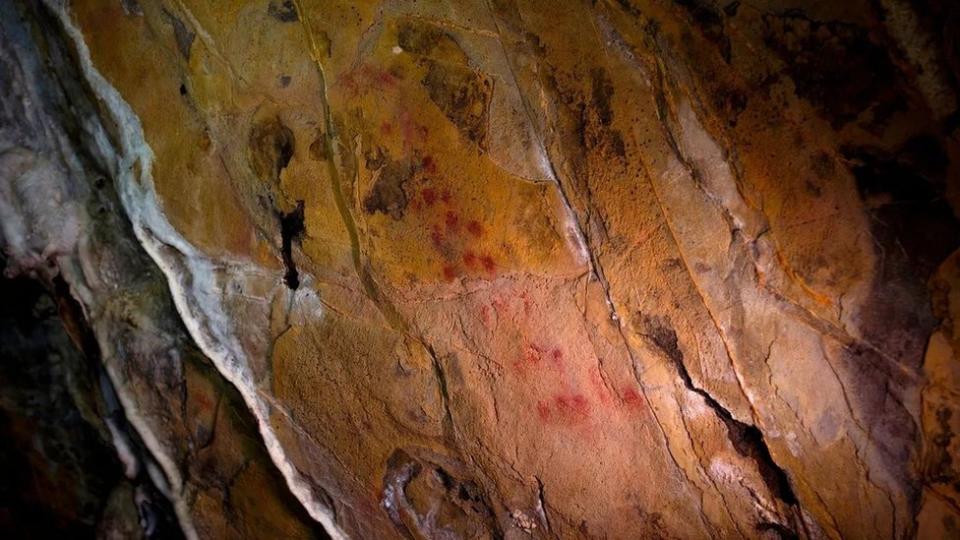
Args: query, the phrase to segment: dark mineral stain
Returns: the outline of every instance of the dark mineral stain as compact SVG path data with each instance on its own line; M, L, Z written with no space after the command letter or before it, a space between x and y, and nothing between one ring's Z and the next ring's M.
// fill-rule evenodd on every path
M614 116L611 100L614 93L613 83L608 74L601 68L597 67L590 70L590 86L589 105L581 102L577 107L579 111L579 120L577 128L583 146L588 149L599 148L621 158L625 157L626 153L625 143L621 133L612 127Z
M675 0L675 3L685 10L695 26L707 39L718 47L721 55L728 64L731 58L731 45L730 40L725 31L724 22L724 15L731 16L735 15L740 2L733 2L725 7L722 11L717 9L713 2L705 0Z
M812 160L812 169L819 179L826 181L832 181L837 173L837 166L833 157L829 154L825 152L819 152Z
M683 354L678 344L678 338L675 331L663 317L655 316L648 316L644 317L645 334L668 358L674 362L683 362Z
M412 20L403 20L398 26L397 42L400 47L408 52L421 55L427 55L445 39L451 39L445 32L433 25L429 24L425 24Z
M286 269L284 277L284 281L291 290L296 290L300 285L299 274L292 256L292 246L294 241L300 239L305 230L304 221L304 201L298 201L297 206L293 211L279 215L281 229L282 249L282 256Z
M801 12L793 10L784 14L764 16L766 45L779 55L786 65L786 71L793 81L799 96L810 101L836 127L842 126L879 101L893 100L897 98L896 72L884 47L873 41L868 29L849 23L833 21L823 22L810 19Z
M413 168L409 163L389 160L381 169L372 189L363 202L364 210L369 214L374 214L378 212L389 215L395 220L400 220L403 216L408 203L408 199L404 189L405 185L413 176Z
M310 154L310 156L319 161L325 161L328 157L328 150L324 133L318 131L318 132L315 138L311 143L308 150ZM368 158L367 164L368 168L370 163Z
M724 14L729 17L735 17L738 11L741 4L740 0L735 0L728 4L723 8Z
M613 118L613 114L610 101L614 92L612 81L602 68L596 67L590 71L592 85L591 86L591 104L597 115L601 124L608 127L612 122Z
M727 119L729 125L735 126L740 115L747 107L748 98L746 93L741 89L730 86L726 86L717 89L712 98L713 106L721 115Z
M890 472L907 480L911 473L907 465L914 457L920 430L912 416L902 404L904 395L914 391L916 383L904 374L921 370L927 340L938 322L933 312L927 280L944 259L960 245L960 224L945 198L948 170L948 155L932 135L914 138L892 151L869 147L847 147L840 150L856 180L857 187L871 220L870 227L875 246L875 278L870 294L860 312L858 324L863 339L877 349L858 346L848 347L841 359L848 378L855 382L853 394L874 434L875 443Z
M387 161L385 152L382 147L374 147L366 150L364 156L366 168L371 171L375 171L381 169Z
M482 149L486 148L488 113L489 104L492 92L492 81L467 67L426 60L427 72L421 81L422 86L426 89L431 101L445 114L464 136L475 143Z
M939 142L934 137L920 136L910 140L894 152L885 152L871 147L843 148L843 154L850 164L861 196L877 219L873 225L874 232L889 239L892 247L905 251L908 260L903 261L903 272L918 274L919 278L925 280L947 255L960 245L960 224L945 198L948 157Z
M270 2L267 11L269 15L282 22L288 23L293 22L297 22L299 19L295 4L292 0L283 0L281 3L275 0Z
M251 166L258 177L265 182L278 183L280 173L289 163L294 153L295 143L293 132L281 122L280 118L274 117L256 124L252 129L248 141Z
M125 15L130 16L143 16L143 12L141 6L137 0L121 0L121 5Z
M927 481L939 483L952 483L958 481L958 473L954 470L952 457L949 448L955 436L951 429L950 422L953 413L947 406L939 406L935 414L939 430L933 438L931 447L927 450L925 458L924 476Z
M192 47L196 35L194 31L186 26L180 19L166 11L166 13L173 27L174 35L178 50L184 59L189 60Z

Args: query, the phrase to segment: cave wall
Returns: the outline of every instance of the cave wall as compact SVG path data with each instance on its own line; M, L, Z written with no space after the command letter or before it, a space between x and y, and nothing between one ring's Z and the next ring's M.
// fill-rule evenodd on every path
M859 1L373 1L14 0L0 4L0 229L7 276L44 285L6 318L36 325L27 331L5 322L3 430L17 433L6 450L44 468L63 460L79 480L60 479L86 507L38 494L71 530L127 531L134 510L147 537L520 538L951 538L959 533L960 478L957 473L959 256L958 8L949 2ZM69 460L29 448L29 434L77 449ZM38 404L18 393L45 386L69 397ZM74 430L46 425L57 414L83 417ZM0 511L0 526L16 531L20 511ZM62 364L95 382L80 384L63 374ZM38 316L36 301L57 308Z

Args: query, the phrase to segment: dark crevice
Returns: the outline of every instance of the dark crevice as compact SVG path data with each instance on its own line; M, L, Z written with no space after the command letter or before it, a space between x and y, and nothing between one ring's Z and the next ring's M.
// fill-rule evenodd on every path
M427 344L425 347L430 357L435 377L437 381L444 413L443 427L445 439L455 443L456 437L452 414L450 408L450 399L446 376L441 361L432 347Z
M706 391L695 386L686 368L682 351L679 346L676 333L662 317L644 317L646 329L644 336L652 342L670 360L687 389L700 395L726 426L729 439L736 450L742 456L756 461L760 475L771 493L788 505L796 505L798 501L791 486L786 472L775 463L766 444L761 431L755 426L739 421L724 407Z
M52 297L39 281L22 276L0 280L0 351L0 472L0 536L11 538L94 538L111 494L123 482L120 464L115 451L106 438L106 430L90 412L98 409L95 375L89 372L85 360L67 336ZM0 268L8 268L6 258L0 252Z
M93 330L87 322L80 304L72 295L66 281L59 275L52 279L52 293L56 301L60 315L68 334L89 364L89 368L96 373L102 398L105 406L104 418L126 436L131 445L139 465L135 477L131 479L137 491L136 503L143 532L147 539L178 539L185 538L172 504L162 493L148 473L147 463L153 464L156 471L160 469L135 430L128 422L115 389L103 365L100 348Z
M782 540L797 540L799 537L794 531L780 524L772 522L763 522L756 525L756 530L759 532L765 532L774 534Z
M299 273L294 262L292 252L292 248L294 240L299 240L302 236L305 230L304 221L304 201L298 201L295 209L288 213L283 213L279 214L282 242L282 256L286 271L284 277L285 284L292 290L297 290L300 284Z

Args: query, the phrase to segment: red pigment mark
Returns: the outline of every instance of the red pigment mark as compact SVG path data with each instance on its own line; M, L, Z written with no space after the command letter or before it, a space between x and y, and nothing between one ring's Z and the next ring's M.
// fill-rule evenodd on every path
M399 78L388 71L372 66L368 64L364 64L359 68L343 75L338 81L352 95L357 95L360 91L372 86L379 88L392 88L396 86Z
M430 234L431 241L435 248L440 249L442 246L444 241L444 237L438 228L434 226Z
M476 265L477 261L476 255L472 251L468 250L463 254L462 258L464 263L468 268L472 268Z
M451 281L457 276L456 269L452 265L443 265L443 273L444 277L447 281Z
M531 309L531 301L530 301L526 291L525 291L520 294L520 296L523 302L524 309L524 313L529 316ZM486 262L484 262L484 267L489 271L493 272L493 266L492 259L490 259L491 263L491 267L488 267Z
M429 173L432 174L436 173L436 166L434 161L432 157L428 155L423 157L421 161L421 165L424 170Z
M569 424L576 424L587 420L590 415L590 404L586 397L580 394L574 394L570 395L558 395L553 398L553 411L556 415L558 421Z
M197 408L203 411L209 411L213 408L213 404L208 395L204 393L196 393L194 397Z
M393 127L391 123L387 122L383 122L380 127L380 132L384 135L388 135L392 134L393 130Z
M459 220L458 216L455 212L449 211L445 215L445 221L446 225L449 230L455 230L458 228Z
M631 388L625 388L622 393L623 404L630 409L640 409L643 405L643 399L635 389Z
M521 356L513 362L514 368L522 374L526 373L527 368L532 368L538 365L541 360L542 349L535 345L528 345Z
M381 86L387 86L392 87L397 83L399 79L393 74L387 71L383 70L376 70L375 77L376 82Z
M426 141L428 132L427 128L419 124L413 119L408 111L402 111L398 116L400 134L405 148L417 146Z
M436 191L432 188L425 188L420 192L424 202L428 206L432 206L436 202L437 198Z
M550 419L551 413L550 405L548 401L544 401L540 400L542 401L538 401L536 406L538 415L542 421L546 422Z
M492 273L496 270L496 265L494 259L489 255L483 255L480 259L483 266L485 270Z
M561 370L563 369L563 353L558 349L553 349L551 352L550 357L556 369Z
M490 322L490 307L484 304L481 308L481 318L485 326L489 326Z
M476 237L482 236L484 231L482 226L479 222L475 220L471 220L467 225L467 229L469 233Z
M444 189L441 194L440 198L445 204L449 204L451 201L451 195L449 191L449 190Z
M550 362L544 366L560 373L564 373L563 358L563 353L558 349L549 350L542 348L535 344L529 344L521 356L513 362L514 368L524 376L528 369L535 369L542 365L546 361Z

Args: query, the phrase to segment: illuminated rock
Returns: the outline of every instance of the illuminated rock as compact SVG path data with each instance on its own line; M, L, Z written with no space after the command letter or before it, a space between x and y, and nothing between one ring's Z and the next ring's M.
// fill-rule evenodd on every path
M128 468L154 467L149 477L188 537L316 535L316 521L334 538L615 537L952 537L958 520L953 435L957 417L955 310L958 150L955 37L936 20L958 17L957 7L937 4L918 12L897 1L815 4L675 2L351 2L292 0L240 2L92 0L5 6L4 68L8 74L0 153L3 234L9 270L61 284L59 299L79 305L72 322L87 329L129 422ZM246 420L224 428L224 409Z

